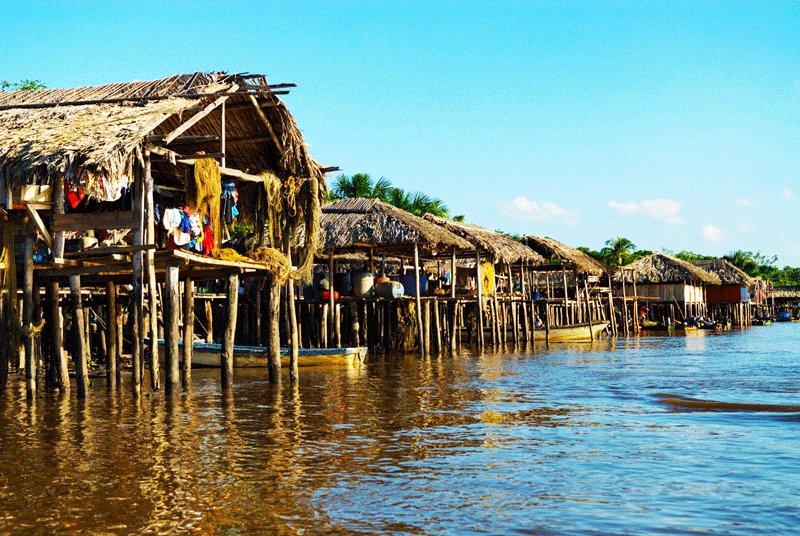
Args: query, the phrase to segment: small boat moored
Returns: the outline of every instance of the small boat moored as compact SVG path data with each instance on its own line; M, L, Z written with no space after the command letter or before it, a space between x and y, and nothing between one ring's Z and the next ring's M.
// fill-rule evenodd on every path
M298 367L349 365L366 361L367 347L348 347L346 348L299 348ZM234 349L234 368L252 368L267 367L268 359L268 348L257 346L244 346L236 345ZM197 342L193 344L192 367L220 367L221 344ZM281 348L281 367L289 367L289 348ZM165 355L164 340L159 338L159 351L162 359ZM183 341L179 341L179 346L182 352Z
M583 341L588 342L599 339L601 333L609 327L607 323L601 322L594 324L585 323L554 327L549 327L549 342L579 342ZM534 331L534 341L543 341L547 340L547 334L546 329L537 327Z

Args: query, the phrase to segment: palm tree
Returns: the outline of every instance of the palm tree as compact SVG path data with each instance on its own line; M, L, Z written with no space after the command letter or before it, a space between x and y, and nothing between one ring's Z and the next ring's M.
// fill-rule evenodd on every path
M636 247L628 238L618 237L617 238L606 241L605 246L600 252L603 256L607 264L614 267L618 267L626 264Z
M725 259L745 272L749 275L757 275L759 265L752 252L740 250L736 250L723 257Z
M382 177L375 183L369 174L361 173L357 173L351 176L341 174L336 178L331 191L331 197L334 199L357 198L377 198L383 201L387 201L389 192L392 188L390 181L386 178Z

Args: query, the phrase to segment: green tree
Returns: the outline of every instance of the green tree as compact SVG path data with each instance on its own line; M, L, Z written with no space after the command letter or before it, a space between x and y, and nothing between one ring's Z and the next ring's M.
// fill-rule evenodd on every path
M349 198L375 198L388 202L389 192L392 188L390 181L386 177L381 177L376 183L369 174L361 173L357 173L351 176L342 174L336 177L335 181L331 190L331 198L335 200Z
M673 255L677 258L688 262L698 260L709 260L715 257L705 255L687 250L683 250Z
M22 90L29 91L41 89L46 89L46 85L39 80L32 80L26 79L16 82L0 81L0 91L13 91Z
M630 262L631 256L637 247L629 239L622 237L618 237L605 242L605 247L599 250L608 266L617 267L622 266Z

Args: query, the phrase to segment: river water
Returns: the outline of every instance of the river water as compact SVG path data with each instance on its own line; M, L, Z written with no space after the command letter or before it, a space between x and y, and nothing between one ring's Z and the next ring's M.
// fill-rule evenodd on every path
M665 337L649 336L581 345L518 350L509 347L504 353L420 359L414 356L378 358L360 367L301 371L301 385L273 388L264 381L265 370L238 371L232 396L220 392L218 370L196 371L190 392L169 399L163 393L134 400L126 383L120 391L108 393L102 380L95 380L87 402L45 394L32 404L25 401L22 381L14 380L0 406L0 532L223 532L455 534L474 533L795 532L800 522L800 325L781 324L738 332Z

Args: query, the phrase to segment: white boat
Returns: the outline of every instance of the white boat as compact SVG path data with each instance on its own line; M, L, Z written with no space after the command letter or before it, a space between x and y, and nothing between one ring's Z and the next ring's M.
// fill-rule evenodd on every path
M364 362L367 354L367 347L348 347L344 348L299 348L298 367L328 366L335 365L348 365L358 362ZM268 347L236 345L234 349L234 368L249 368L266 367L268 362ZM196 342L193 344L192 367L220 367L221 344ZM288 367L290 348L281 348L281 367ZM159 349L163 360L165 352L164 340L159 339ZM181 352L183 348L183 341L178 341Z

